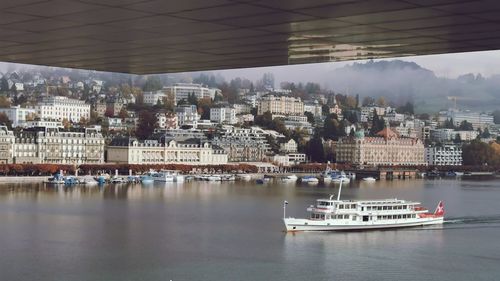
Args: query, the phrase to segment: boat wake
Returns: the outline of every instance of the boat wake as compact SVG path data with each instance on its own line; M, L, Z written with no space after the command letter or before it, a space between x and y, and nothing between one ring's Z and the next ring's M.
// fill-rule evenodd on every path
M445 224L489 224L500 223L500 215L493 215L491 216L477 216L463 217L449 218L445 220Z

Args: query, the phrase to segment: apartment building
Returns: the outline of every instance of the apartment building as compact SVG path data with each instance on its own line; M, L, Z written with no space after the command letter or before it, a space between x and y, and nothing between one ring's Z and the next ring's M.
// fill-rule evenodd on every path
M36 114L43 120L52 120L61 121L65 119L72 122L79 122L83 118L87 120L90 119L90 104L86 104L85 101L75 99L71 99L63 96L50 96L44 98L40 103L35 106Z
M14 127L25 126L27 121L34 118L35 114L36 114L36 110L29 108L23 108L18 105L19 106L12 106L9 108L0 108L0 113L4 113L12 123L12 127Z
M304 115L304 104L300 98L289 97L287 96L281 96L267 95L263 96L259 102L258 109L258 115L262 115L266 112L270 112L271 114L290 115Z
M458 166L462 165L462 147L459 145L442 145L438 146L430 146L425 148L425 158L428 165L443 166Z
M236 110L232 107L229 106L225 107L215 107L210 109L210 120L216 123L223 124L234 124L238 123L238 119L236 117Z
M174 97L176 105L180 100L185 100L187 101L190 95L194 95L198 100L206 98L214 99L216 95L221 92L219 89L206 87L201 84L185 83L177 83L172 86L165 87L164 89L166 94L170 94Z

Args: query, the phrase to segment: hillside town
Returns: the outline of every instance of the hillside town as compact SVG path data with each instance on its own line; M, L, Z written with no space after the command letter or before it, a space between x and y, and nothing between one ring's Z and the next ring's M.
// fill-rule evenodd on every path
M399 104L381 97L375 98L337 92L321 88L319 84L284 82L277 86L271 73L265 73L258 82L240 78L227 82L219 77L202 74L192 77L149 76L145 77L109 76L87 71L29 71L0 72L0 164L61 164L72 165L95 164L164 164L209 165L241 164L266 165L281 169L307 163L337 163L360 168L386 166L480 166L500 164L500 112L473 112L451 105L449 109L434 113L417 113L410 99Z

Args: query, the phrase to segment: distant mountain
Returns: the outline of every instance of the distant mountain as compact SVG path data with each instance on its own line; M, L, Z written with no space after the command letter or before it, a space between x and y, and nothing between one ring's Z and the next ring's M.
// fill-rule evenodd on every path
M424 68L413 62L408 62L400 60L392 60L390 61L371 61L364 63L354 63L334 70L329 74L326 82L329 87L339 92L351 94L358 94L362 97L367 96L377 97L383 96L389 101L400 104L410 101L415 103L417 111L424 112L442 109L455 105L446 97L451 96L457 97L457 107L478 110L492 110L500 107L500 75L485 78L480 75L466 74L454 79L437 77L432 71Z

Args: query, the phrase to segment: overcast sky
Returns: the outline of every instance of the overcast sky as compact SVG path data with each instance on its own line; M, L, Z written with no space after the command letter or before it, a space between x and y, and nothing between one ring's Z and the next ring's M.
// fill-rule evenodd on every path
M479 73L485 76L490 76L493 74L500 74L500 51L485 51L481 52L476 52L434 55L410 57L404 57L398 59L414 62L425 68L434 71L437 76L451 78L455 78L460 75L470 73ZM324 73L353 62L334 62L332 63L326 63L299 65L238 69L219 71L214 71L214 73L220 73L229 80L236 77L244 77L254 81L261 78L263 73L268 72L274 73L277 84L282 81L297 81L305 82L309 81L321 83L324 77Z

